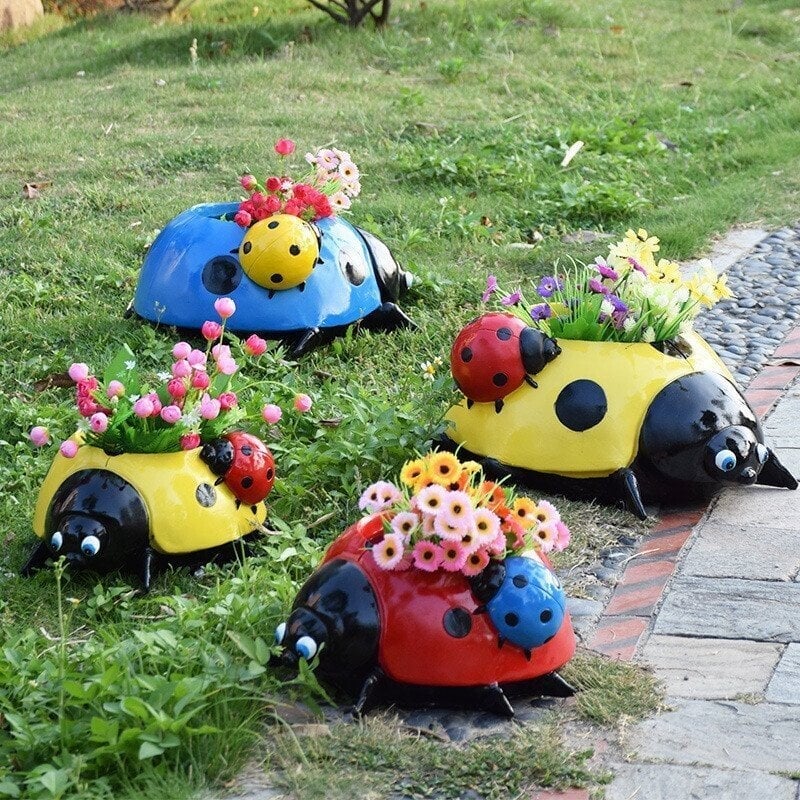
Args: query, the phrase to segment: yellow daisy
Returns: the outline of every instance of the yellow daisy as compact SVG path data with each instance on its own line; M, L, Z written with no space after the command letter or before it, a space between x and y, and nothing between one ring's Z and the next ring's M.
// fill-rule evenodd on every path
M410 487L414 487L426 472L426 467L423 459L417 459L405 463L400 473L401 482Z
M447 452L437 452L430 455L428 462L428 475L435 482L443 486L447 486L456 481L461 472L461 465L457 458L451 453Z
M537 514L539 510L537 506L533 501L526 497L517 497L512 504L512 512L515 520L521 524L524 529L529 529L538 523Z

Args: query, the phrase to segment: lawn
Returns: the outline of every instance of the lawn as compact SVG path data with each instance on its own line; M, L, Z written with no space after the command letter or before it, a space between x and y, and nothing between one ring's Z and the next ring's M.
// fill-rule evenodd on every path
M458 328L478 313L487 272L509 286L551 272L554 259L600 256L607 244L569 242L578 231L618 234L641 226L662 238L662 254L674 258L702 255L712 237L736 223L781 224L796 220L800 169L800 14L795 3L668 0L397 2L386 31L342 29L300 0L198 0L166 19L121 14L70 23L50 15L32 30L0 37L0 291L3 297L4 358L0 367L0 525L5 546L0 577L0 796L39 798L182 797L234 774L254 749L295 782L289 762L304 764L323 790L318 770L352 770L351 776L409 772L407 747L379 727L342 733L340 755L329 761L318 745L260 744L280 696L320 697L309 672L292 682L266 665L272 632L327 543L357 516L356 500L368 482L389 477L438 430L454 391L444 367L427 383L420 364L446 355ZM166 364L175 332L122 319L146 248L166 221L193 203L240 198L237 175L268 173L276 163L272 145L281 135L296 139L301 152L331 143L350 152L361 169L364 191L350 218L383 238L418 279L403 306L420 327L414 331L349 336L293 364L271 351L254 371L267 399L285 404L294 392L308 392L316 403L304 418L287 413L271 443L279 469L269 524L274 531L247 563L194 578L182 573L162 575L148 598L137 597L123 575L97 580L45 572L28 581L15 576L32 545L32 506L54 450L35 451L25 435L38 422L69 433L69 391L52 379L77 359L99 369L125 341L151 366ZM558 500L575 538L559 562L574 575L617 535L643 529L624 513ZM591 782L582 755L559 745L558 724L546 728L555 754L529 780L563 785ZM425 749L414 774L416 792L430 787L440 756ZM525 782L512 763L503 762L496 796ZM475 776L451 760L449 791L462 791ZM566 167L561 160L577 139L586 144ZM21 198L24 183L40 184L39 199ZM490 753L475 752L474 763L496 761ZM582 669L597 684L593 660Z

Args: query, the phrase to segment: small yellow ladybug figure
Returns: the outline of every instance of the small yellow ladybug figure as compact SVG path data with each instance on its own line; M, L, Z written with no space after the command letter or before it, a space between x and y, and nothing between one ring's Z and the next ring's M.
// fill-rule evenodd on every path
M238 251L239 259L244 272L255 282L271 291L290 289L302 285L311 274L319 258L319 241L312 225L296 216L285 214L276 214L253 224L246 232Z

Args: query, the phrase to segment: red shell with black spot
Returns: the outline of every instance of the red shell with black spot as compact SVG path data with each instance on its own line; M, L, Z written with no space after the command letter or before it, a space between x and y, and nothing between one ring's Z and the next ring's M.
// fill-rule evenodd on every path
M481 316L464 327L455 339L451 352L451 372L459 388L467 398L476 402L491 402L503 398L521 386L525 379L526 371L523 363L520 336L527 326L521 319L510 314L500 313L490 313Z
M272 453L260 439L246 432L236 431L227 434L222 437L230 442L234 449L233 461L224 476L225 483L236 497L244 504L255 505L264 500L272 489L275 478L275 466Z

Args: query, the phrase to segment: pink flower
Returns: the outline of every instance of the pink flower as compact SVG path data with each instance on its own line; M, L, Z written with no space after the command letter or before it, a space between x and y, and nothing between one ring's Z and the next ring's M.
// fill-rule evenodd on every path
M102 412L96 412L89 420L89 426L93 433L100 434L107 430L109 422L107 415Z
M71 364L68 370L69 377L76 383L87 379L89 375L89 368L85 363L77 362L72 364Z
M234 222L241 227L246 228L250 226L252 222L252 217L250 213L244 209L240 209L234 216Z
M482 302L487 302L490 296L497 291L499 288L496 276L492 275L488 275L486 287L481 297Z
M237 405L238 399L235 393L230 391L219 394L218 398L222 410L228 411Z
M310 396L306 394L297 394L294 399L294 407L298 412L303 413L309 411L312 406L312 400Z
M187 359L192 351L191 346L186 342L181 341L175 344L172 350L172 355L176 360Z
M223 320L227 319L235 313L236 309L236 304L230 297L223 297L217 299L214 303L214 308Z
M217 367L220 373L230 376L236 372L238 368L234 359L230 358L220 358L217 362Z
M436 483L423 489L416 494L418 506L423 513L430 515L436 515L441 511L445 504L446 500L446 490L441 486Z
M247 191L253 191L257 186L257 180L253 175L247 174L240 177L240 183L243 188Z
M153 415L154 409L152 401L147 397L141 397L134 403L133 408L134 414L138 417L144 419Z
M212 321L205 321L201 328L201 332L204 338L209 341L212 341L218 338L222 332L222 328L219 323Z
M514 292L503 298L500 301L502 305L507 306L517 305L521 300L522 296L520 290L515 290Z
M404 542L408 543L410 537L413 532L420 524L420 518L415 512L405 511L397 514L392 518L391 523L392 530L403 538Z
M559 520L555 525L556 538L553 547L554 550L561 551L567 547L571 538L571 533L566 524Z
M404 548L402 537L394 533L390 533L385 535L383 539L372 547L372 555L379 568L386 570L393 570L401 560L403 558Z
M442 551L440 547L429 540L421 540L414 546L413 551L414 565L418 568L424 571L433 572L437 570L441 564L442 558Z
M282 156L288 156L294 152L296 147L295 142L290 139L286 139L282 138L277 140L274 148L277 153Z
M49 444L50 440L49 432L45 426L34 426L29 433L29 437L32 443L37 447L41 447Z
M175 362L172 367L172 373L175 378L185 378L191 375L192 371L191 365L189 364L188 360L182 359Z
M192 387L203 390L208 388L210 384L210 378L205 371L198 371L192 376L191 383Z
M467 556L467 552L459 542L447 541L442 543L442 558L441 567L445 570L451 572L456 572L462 570L466 562Z
M607 263L602 257L597 257L595 260L595 266L602 277L614 281L619 280L619 274L611 267Z
M392 506L396 501L400 499L401 494L397 487L390 483L385 481L379 481L366 488L360 497L358 505L360 510L365 510L369 513L373 513L384 510Z
M199 447L201 440L199 433L189 433L191 434L186 434L180 437L180 445L183 450L187 451Z
M160 415L163 420L169 424L176 424L182 417L181 409L175 405L169 405L163 407L161 410Z
M480 507L473 512L474 529L477 541L482 545L486 545L492 543L496 538L500 530L500 521L496 514L489 509L484 507Z
M187 388L183 379L175 378L167 383L167 390L171 397L178 399L183 398L187 392Z
M59 449L61 454L66 458L74 458L78 451L78 447L77 443L72 440L65 440L61 445Z
M109 382L107 388L106 393L109 398L120 397L125 394L125 387L119 380L113 380Z
M489 563L490 559L488 554L485 549L478 549L468 555L462 571L466 576L470 577L478 575Z
M229 346L224 344L218 343L211 349L212 356L214 360L218 360L221 358L231 358L231 351Z
M461 524L454 524L448 521L443 511L435 516L433 525L435 533L443 540L460 542L468 530L468 526Z
M262 417L270 425L276 424L282 418L282 411L278 405L272 404L266 404L262 409Z
M216 419L219 415L221 408L220 402L218 400L210 398L207 394L202 397L200 408L200 413L202 418L208 420Z
M94 394L99 388L99 383L95 377L89 377L77 381L76 388L76 404L81 415L88 418L93 414L99 411L108 412L109 410L100 405L95 399Z
M202 365L205 365L207 361L207 356L202 350L196 349L192 349L186 359L191 366L195 369Z
M152 415L155 416L159 414L162 408L162 403L157 393L152 392L145 396L149 399L153 406L153 410Z
M267 348L267 341L253 334L245 341L244 346L245 351L252 356L259 356L265 352Z
M275 176L269 176L266 181L266 187L268 191L274 193L279 191L281 187L281 179Z

